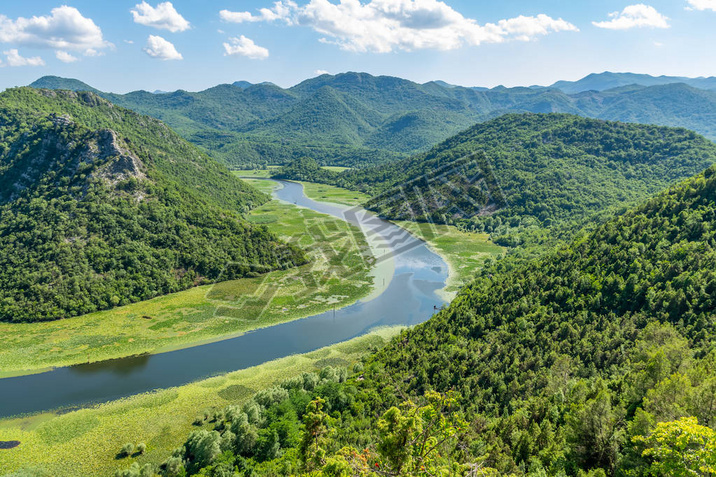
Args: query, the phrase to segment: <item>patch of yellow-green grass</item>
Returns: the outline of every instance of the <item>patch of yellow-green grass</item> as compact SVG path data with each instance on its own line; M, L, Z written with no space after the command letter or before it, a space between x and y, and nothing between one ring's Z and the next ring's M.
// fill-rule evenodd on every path
M408 221L399 221L395 223L404 228L416 236L426 241L430 247L444 259L449 267L449 274L446 287L441 294L450 301L460 289L474 278L476 273L483 266L486 259L498 257L504 254L504 248L491 242L488 234L480 234L460 231L454 226L412 222Z
M13 449L0 451L0 471L11 473L25 470L42 475L57 477L82 477L111 476L116 470L125 469L133 462L159 464L171 454L172 450L182 445L191 431L198 428L192 425L195 418L206 410L222 409L230 404L239 404L247 400L256 392L304 372L314 371L328 363L344 363L349 366L371 350L382 346L399 332L401 328L385 328L356 339L303 355L295 355L258 366L178 387L139 395L61 415L47 413L18 419L0 420L0 441L21 441L19 446ZM147 444L146 455L121 459L115 458L124 443Z
M35 372L52 367L99 361L146 353L156 353L236 336L247 331L313 315L338 307L346 306L370 294L374 280L371 271L373 258L365 238L358 229L341 220L303 208L273 201L253 211L248 220L266 226L280 237L306 249L311 259L307 265L287 270L272 272L258 277L228 281L200 287L107 311L51 322L20 324L0 322L0 377L4 377Z
M348 170L353 169L349 167L333 166L322 166L322 169L330 171L339 173Z
M259 190L267 194L272 194L270 193L280 186L277 182L271 180L267 180L259 178L251 179L253 178L244 178L243 180Z
M309 198L317 201L328 202L352 206L360 205L366 202L371 196L361 192L348 190L343 188L327 185L308 182L302 182L305 194Z

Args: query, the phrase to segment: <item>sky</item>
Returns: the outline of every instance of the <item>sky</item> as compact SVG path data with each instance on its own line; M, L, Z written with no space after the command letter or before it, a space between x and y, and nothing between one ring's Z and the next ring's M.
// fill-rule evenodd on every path
M575 80L594 72L610 71L685 76L716 76L716 0L658 0L643 2L607 0L261 0L175 0L170 2L126 0L44 0L0 1L0 89L28 84L45 74L77 78L101 90L121 93L135 90L194 91L239 80L254 82L270 81L286 88L319 74L355 71L402 77L419 82L439 80L466 86L509 86L548 85L558 80Z

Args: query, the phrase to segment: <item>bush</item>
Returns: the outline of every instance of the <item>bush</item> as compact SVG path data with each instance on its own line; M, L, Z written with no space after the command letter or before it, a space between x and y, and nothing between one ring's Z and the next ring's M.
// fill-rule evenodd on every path
M128 457L132 455L134 451L134 444L130 443L126 443L122 448L119 455L122 457Z
M137 445L136 450L140 455L144 454L146 450L146 445L145 443L141 443Z

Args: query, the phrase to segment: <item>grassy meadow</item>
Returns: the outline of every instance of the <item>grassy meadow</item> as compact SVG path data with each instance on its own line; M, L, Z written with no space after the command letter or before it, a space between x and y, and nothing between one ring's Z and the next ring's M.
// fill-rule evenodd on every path
M367 353L381 347L402 328L383 328L358 338L306 354L287 357L251 368L207 379L183 386L137 395L124 399L64 414L49 413L14 419L0 420L0 441L20 440L20 445L13 449L0 451L0 472L53 477L85 477L112 476L116 470L127 469L135 460L142 465L149 462L159 464L168 457L172 450L183 443L191 430L200 428L192 424L196 417L233 404L245 402L256 392L304 372L315 371L327 366L349 367ZM115 458L123 445L129 442L147 444L145 455L120 459Z
M249 169L233 170L232 173L237 176L243 178L269 178L271 175L279 166L267 166L267 169Z
M352 206L357 206L366 202L371 196L358 191L353 191L342 188L329 185L307 182L302 182L306 196L317 201L328 202Z
M291 205L273 201L253 211L249 217L250 222L264 225L284 240L293 242L309 251L311 259L309 264L294 269L272 272L258 277L229 281L201 287L110 310L57 321L22 324L0 323L0 377L36 372L52 367L99 361L133 355L166 351L239 335L247 331L313 315L337 307L347 306L372 291L371 256L363 235L341 220ZM270 187L269 181L256 181Z

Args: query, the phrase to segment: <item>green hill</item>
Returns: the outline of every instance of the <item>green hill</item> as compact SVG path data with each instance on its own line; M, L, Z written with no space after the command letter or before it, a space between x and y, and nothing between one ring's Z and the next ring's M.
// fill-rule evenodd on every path
M262 227L251 226L240 215L269 198L239 180L157 120L120 108L92 93L19 88L0 93L0 321L32 321L62 318L143 300L219 279L229 279L303 262L302 252L280 243Z
M29 84L30 87L38 89L45 89L77 91L87 91L95 93L99 93L98 90L79 80L75 79L58 77L56 76L45 76Z
M400 220L430 220L442 223L457 223L464 227L487 232L505 245L516 245L531 233L554 238L555 230L576 230L599 214L637 202L716 163L716 145L693 132L681 129L601 121L563 114L509 114L475 126L436 146L427 153L390 164L337 174L315 169L312 180L332 183L366 191L375 196L366 206L387 217ZM283 168L278 174L290 178L300 173L305 180L308 167L302 163L300 172L291 167ZM442 170L463 162L467 165L446 173ZM476 160L462 160L476 154ZM399 197L393 194L401 189Z
M483 475L598 476L699 475L712 457L716 416L716 248L716 168L711 168L602 226L580 240L506 272L488 272L464 290L453 303L424 324L406 331L367 361L347 383L339 384L346 376L332 369L286 381L280 387L263 391L243 407L231 406L218 415L214 431L196 430L167 463L167 470L187 469L189 475L220 475L217 470L238 468L253 475L277 475L287 470L304 475L396 475L467 475L476 469ZM433 393L450 393L454 402L438 399ZM425 407L411 408L409 401Z

